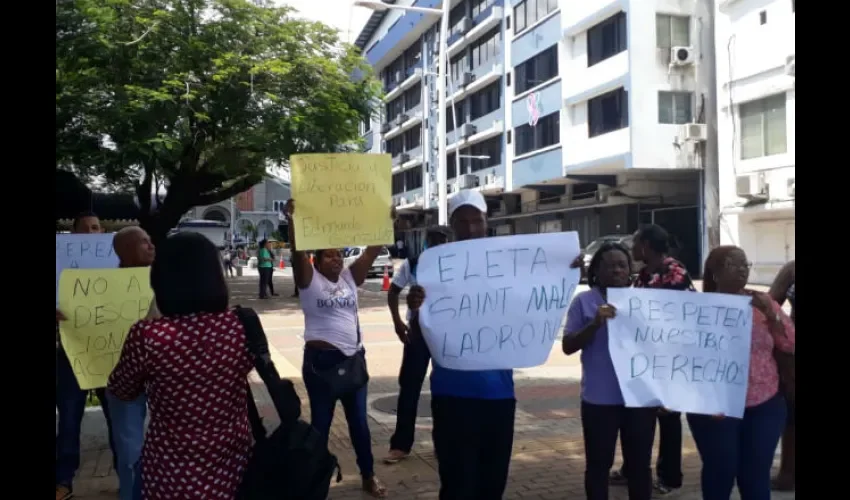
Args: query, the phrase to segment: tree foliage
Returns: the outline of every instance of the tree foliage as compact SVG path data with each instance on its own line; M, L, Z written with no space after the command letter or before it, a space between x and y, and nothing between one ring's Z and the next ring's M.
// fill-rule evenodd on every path
M298 19L290 8L259 8L243 0L57 0L56 134L57 169L71 170L85 179L100 175L108 184L134 190L140 202L139 221L158 240L192 207L219 202L260 182L269 164L284 164L293 153L338 151L358 140L359 123L369 114L381 90L356 48L341 44L335 30L321 23ZM158 183L167 187L167 196L153 204L150 196Z

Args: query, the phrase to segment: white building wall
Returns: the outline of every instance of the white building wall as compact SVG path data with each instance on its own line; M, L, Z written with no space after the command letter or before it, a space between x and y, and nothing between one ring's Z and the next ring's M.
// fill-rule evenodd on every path
M782 264L795 258L795 203L788 184L795 182L795 97L794 78L786 73L786 60L795 54L795 16L792 0L726 0L718 3L715 21L715 36L717 64L719 189L721 220L721 243L741 246L753 263L751 282L769 284ZM741 134L740 105L778 94L785 95L786 152L745 160L741 158ZM737 196L736 178L750 174L767 185L767 202L746 206L748 199Z

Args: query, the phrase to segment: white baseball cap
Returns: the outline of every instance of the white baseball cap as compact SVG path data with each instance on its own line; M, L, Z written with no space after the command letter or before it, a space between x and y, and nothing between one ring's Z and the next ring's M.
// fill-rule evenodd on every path
M448 199L448 216L451 217L454 212L459 208L463 206L471 206L486 214L487 212L487 205L483 196L478 190L466 189L460 191Z

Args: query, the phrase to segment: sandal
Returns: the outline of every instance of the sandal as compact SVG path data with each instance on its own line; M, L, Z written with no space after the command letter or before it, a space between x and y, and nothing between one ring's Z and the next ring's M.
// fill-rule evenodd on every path
M387 495L387 489L385 485L378 479L374 475L371 478L363 480L362 487L363 491L375 498L385 498Z
M609 477L609 484L619 486L623 486L627 485L627 480L626 478L619 469L612 472Z

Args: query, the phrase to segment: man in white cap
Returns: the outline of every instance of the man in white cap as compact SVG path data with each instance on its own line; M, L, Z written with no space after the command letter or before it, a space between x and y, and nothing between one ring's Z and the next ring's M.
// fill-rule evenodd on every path
M441 485L439 500L498 499L503 497L507 481L512 451L516 403L512 370L463 371L447 369L432 360L431 386L433 426L433 439ZM448 200L449 223L457 241L488 237L487 204L482 194L474 190L462 190ZM425 298L425 290L420 286L413 286L408 295L408 308L417 311ZM581 265L584 259L580 256L572 264L573 268Z

